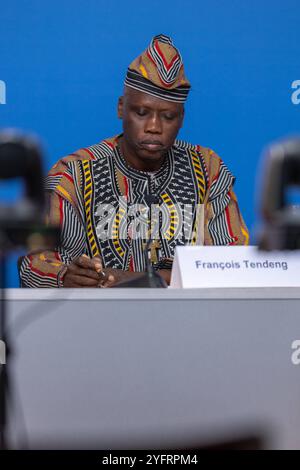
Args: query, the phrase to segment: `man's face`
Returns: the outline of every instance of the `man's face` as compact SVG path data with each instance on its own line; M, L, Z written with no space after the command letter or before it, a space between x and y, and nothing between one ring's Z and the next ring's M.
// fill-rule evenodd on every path
M118 115L123 121L123 136L121 142L121 149L128 163L135 168L146 171L152 171L158 168L161 164L165 154L173 144L183 121L184 111L183 104L160 99L139 91L126 87L124 96L119 99L118 106Z

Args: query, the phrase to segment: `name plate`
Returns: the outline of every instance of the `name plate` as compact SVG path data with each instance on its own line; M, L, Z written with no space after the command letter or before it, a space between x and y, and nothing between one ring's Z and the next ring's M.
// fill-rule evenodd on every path
M250 287L300 287L300 251L281 251L267 252L259 251L257 247L253 246L183 246L176 249L171 278L171 288Z

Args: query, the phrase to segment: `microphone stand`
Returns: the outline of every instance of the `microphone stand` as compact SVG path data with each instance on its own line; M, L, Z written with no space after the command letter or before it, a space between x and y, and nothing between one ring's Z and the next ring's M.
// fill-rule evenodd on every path
M43 244L48 248L58 245L59 233L58 227L46 227L43 222L43 215L45 199L43 185L42 161L39 147L36 141L21 135L13 131L2 131L0 135L0 155L1 163L0 180L9 180L17 178L22 178L25 185L25 196L16 204L7 206L0 204L0 292L1 296L0 303L0 338L3 342L6 353L5 364L1 364L0 375L0 449L8 449L7 429L8 425L8 402L11 397L10 365L11 361L12 349L7 326L6 301L6 252L13 247L22 246L27 246L27 243L38 245L43 239Z
M148 251L150 246L153 241L154 240L150 237L147 242L146 246L144 250L144 255L146 266L146 273L135 279L118 283L112 286L112 288L129 288L133 287L142 288L164 288L168 287L166 282L152 266L151 261L148 257Z
M41 242L42 238L44 246L41 249L48 249L57 245L59 240L59 229L56 227L46 227L40 222L33 224L31 220L25 221L17 221L17 213L12 210L12 218L13 222L8 219L4 223L1 219L1 210L0 213L0 293L1 297L0 302L0 338L3 342L5 346L5 364L0 364L0 449L3 450L9 449L8 431L9 427L8 403L14 402L12 394L13 392L11 385L11 367L13 352L14 351L7 324L6 280L6 267L7 257L5 253L14 246L20 246L21 241L26 247L26 241L30 234L37 234Z
M116 284L111 288L129 288L133 287L146 288L166 288L168 287L166 282L153 267L151 261L148 256L148 252L151 245L153 241L152 234L151 205L157 203L157 197L151 193L151 181L149 181L149 194L144 195L147 206L150 210L150 234L149 238L147 242L143 253L145 261L145 268L146 266L145 274L140 276L139 278L126 281Z
M150 211L149 221L150 225L150 235L144 251L145 260L147 277L149 283L149 287L160 288L166 288L167 284L165 281L154 269L151 262L151 256L149 260L148 253L149 249L153 241L152 224L152 215L151 211L152 207L152 204L158 204L158 197L152 193L152 185L151 176L148 175L148 180L149 194L145 194L145 200L148 207Z
M150 237L145 248L144 253L146 264L146 271L148 283L148 287L157 288L163 288L167 287L167 285L165 281L153 267L151 261L148 256L148 252L153 240L150 235Z

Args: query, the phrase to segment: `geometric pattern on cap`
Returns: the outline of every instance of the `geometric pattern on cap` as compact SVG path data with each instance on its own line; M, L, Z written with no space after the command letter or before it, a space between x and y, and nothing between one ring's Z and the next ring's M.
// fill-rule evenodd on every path
M161 34L154 37L151 42L147 50L148 57L152 60L156 67L161 80L167 86L168 86L174 83L178 76L179 71L182 65L182 60L180 52L176 49L170 37ZM159 43L168 45L164 49L160 47Z

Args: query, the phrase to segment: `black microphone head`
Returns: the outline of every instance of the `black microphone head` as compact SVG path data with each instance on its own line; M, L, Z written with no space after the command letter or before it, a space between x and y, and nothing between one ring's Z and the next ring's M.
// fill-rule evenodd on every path
M34 170L37 171L41 168L41 152L40 147L36 139L24 135L12 129L8 129L0 132L0 179L7 179L26 176L29 172Z
M0 230L4 235L5 248L9 249L15 246L28 246L30 250L39 250L52 249L58 245L60 232L58 227L51 226L47 227L44 222L45 199L44 186L44 180L42 168L42 154L39 143L35 137L24 135L18 131L9 129L0 132L0 180L22 179L25 187L25 192L24 197L19 199L16 203L4 204L0 203Z
M23 198L12 204L2 204L0 200L0 222L1 228L6 228L12 232L17 231L18 227L30 224L39 223L43 219L44 203L43 173L42 170L42 158L40 148L37 142L34 138L26 136L15 130L8 129L0 132L0 180L5 180L20 179L24 182L25 193Z
M264 250L300 249L300 204L291 204L288 197L289 191L293 188L297 188L300 192L300 138L290 138L271 145L264 156L264 163L265 167L263 173L261 196L261 213L263 220L263 228L259 236L259 247Z
M42 163L42 159L40 147L37 141L32 137L25 136L17 131L8 129L0 132L0 179L4 179L23 178L26 189L26 195L29 200L38 207L42 207L44 202L43 178Z

